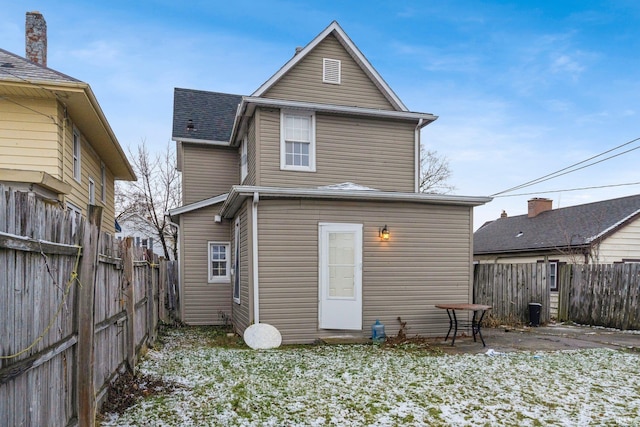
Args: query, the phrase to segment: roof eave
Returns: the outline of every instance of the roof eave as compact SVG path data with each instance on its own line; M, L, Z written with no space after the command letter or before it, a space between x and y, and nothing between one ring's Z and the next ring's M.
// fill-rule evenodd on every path
M377 201L456 205L473 207L482 205L491 201L490 197L455 196L427 194L423 193L407 193L375 191L322 189L314 188L292 188L245 186L234 186L221 209L221 215L226 218L232 218L246 198L253 196L256 192L261 199L268 198L303 198L310 199L343 200Z
M216 196L186 205L175 208L170 210L165 213L173 218L192 211L196 210L226 201L228 197L229 193L224 193L224 194Z
M238 111L236 115L230 140L230 145L235 146L243 135L243 130L246 126L246 119L254 113L256 107L269 107L283 109L288 109L311 110L316 112L334 114L343 114L348 115L413 121L418 122L421 128L437 120L438 116L428 113L405 111L386 110L358 107L329 104L268 98L264 98L252 96L250 97L244 97L238 107Z

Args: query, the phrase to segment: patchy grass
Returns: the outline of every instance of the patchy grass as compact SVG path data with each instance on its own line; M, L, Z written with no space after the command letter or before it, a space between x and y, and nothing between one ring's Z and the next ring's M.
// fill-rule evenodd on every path
M510 353L492 357L485 355L443 355L411 342L390 346L366 345L298 346L266 351L249 350L237 337L230 337L215 328L181 328L167 331L162 348L150 349L139 369L140 374L157 378L177 386L167 392L142 396L122 414L108 412L102 421L102 426L332 426L455 425L464 426L487 425L527 426L548 425L636 425L640 423L640 389L636 380L640 375L640 354L602 349L545 353Z

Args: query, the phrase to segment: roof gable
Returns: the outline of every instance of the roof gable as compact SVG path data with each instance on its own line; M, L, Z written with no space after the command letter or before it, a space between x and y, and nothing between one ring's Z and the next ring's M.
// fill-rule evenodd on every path
M584 247L617 231L635 219L640 218L640 195L626 197L568 207L543 212L531 219L526 215L502 218L485 224L474 233L474 254L504 253L559 249L571 247Z
M335 20L322 32L317 36L306 46L295 55L279 70L251 95L257 97L266 96L268 92L274 88L276 84L284 79L296 66L302 62L320 45L331 37L336 39L338 43L342 46L348 55L377 88L382 96L389 102L393 109L400 111L409 111L406 107L371 64L364 56Z

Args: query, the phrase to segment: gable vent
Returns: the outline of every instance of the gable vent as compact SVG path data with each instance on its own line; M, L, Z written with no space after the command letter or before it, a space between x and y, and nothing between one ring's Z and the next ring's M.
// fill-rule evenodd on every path
M341 61L327 58L323 58L323 82L333 84L341 84Z

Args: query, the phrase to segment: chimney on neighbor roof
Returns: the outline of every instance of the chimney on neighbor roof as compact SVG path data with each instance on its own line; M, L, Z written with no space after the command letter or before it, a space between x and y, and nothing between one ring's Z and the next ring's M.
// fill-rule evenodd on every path
M508 216L506 211L504 210L502 210L502 212L500 216L500 218L507 218Z
M528 201L528 217L531 218L535 217L541 213L547 211L552 210L552 200L544 198L533 198Z
M46 22L42 14L38 11L26 12L25 41L26 39L26 58L31 61L39 64L43 66L47 66L47 33Z

